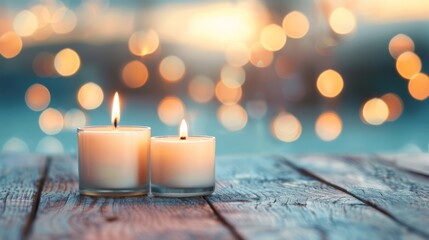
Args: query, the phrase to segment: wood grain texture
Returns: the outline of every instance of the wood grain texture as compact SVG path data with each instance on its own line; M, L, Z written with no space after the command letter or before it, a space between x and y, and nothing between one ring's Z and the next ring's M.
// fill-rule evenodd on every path
M22 239L29 230L31 226L37 204L37 197L38 189L43 179L45 167L47 162L45 157L35 155L1 154L0 159L0 239Z
M76 159L64 158L53 159L48 174L41 196L39 209L30 239L156 239L233 239L233 236L226 226L222 224L205 200L201 197L176 199L177 198L157 198L141 197L119 198L97 198L80 196L78 192L78 182L77 163Z
M246 239L421 239L421 236L411 233L407 229L375 209L350 195L338 190L311 177L303 175L285 164L282 159L262 157L235 157L231 158L217 159L217 188L214 194L206 198L215 209Z
M424 176L429 178L429 153L407 154L400 154L396 153L394 154L377 154L376 159L385 163L388 163L397 168L410 172Z
M338 156L311 155L286 159L300 168L304 169L324 181L331 183L367 203L382 212L420 236L425 238L429 238L429 180L401 171L394 167L379 163L375 157L368 156L366 157L358 156L354 157L348 156L344 157Z

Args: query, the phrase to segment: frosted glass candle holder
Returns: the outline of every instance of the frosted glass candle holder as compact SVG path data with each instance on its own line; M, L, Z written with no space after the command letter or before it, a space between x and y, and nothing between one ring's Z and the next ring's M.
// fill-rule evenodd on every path
M207 136L191 136L181 140L179 136L163 136L159 137L152 137L151 146L151 191L154 196L177 197L203 196L211 194L215 188L215 137Z
M79 128L77 132L78 138L79 166L79 185L80 193L84 195L97 196L126 196L143 195L149 193L150 167L150 160L149 156L151 129L148 127L125 127L101 126L99 127L85 127Z

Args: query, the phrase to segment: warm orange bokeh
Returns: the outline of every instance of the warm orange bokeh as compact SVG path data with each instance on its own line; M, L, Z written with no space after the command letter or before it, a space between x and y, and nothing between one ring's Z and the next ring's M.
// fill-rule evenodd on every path
M271 51L277 51L283 48L283 47L286 43L286 35L283 29L279 26L275 24L271 24L264 27L260 35L260 42L261 44L266 50Z
M159 38L156 32L152 30L148 30L150 31L139 31L132 34L129 40L128 45L130 52L135 55L139 56L143 56L148 55L153 53L158 49L159 45Z
M78 54L73 50L69 48L66 48L57 53L54 60L54 65L57 72L62 76L70 76L74 74L79 70L80 66L80 58Z
M426 99L429 95L429 78L426 74L420 73L418 73L411 78L408 84L408 88L409 92L414 99L422 101Z
M58 133L63 129L64 123L63 115L57 110L52 108L48 108L42 112L39 118L39 125L41 130L45 133L49 135L54 135Z
M163 123L167 125L174 126L180 123L180 121L184 118L185 114L185 107L182 101L178 98L174 96L168 96L164 98L163 98L159 104L158 107L158 115L160 119Z
M180 80L181 80L185 73L185 65L183 61L179 58L175 56L168 56L161 61L159 65L159 72L162 77L167 81L172 82L176 82Z
M344 83L342 78L340 74L332 69L328 69L320 74L317 80L317 88L322 95L326 97L331 98L335 97L339 94L340 94L344 86Z
M275 137L284 142L293 142L297 140L300 136L302 131L302 127L300 122L293 114L283 112L281 113L275 117L272 123L272 132Z
M297 39L304 37L307 33L310 27L309 22L306 16L302 13L298 11L292 11L285 16L282 23L283 28L287 35L289 37Z
M8 59L12 58L16 56L21 52L23 45L22 41L20 37L17 33L13 32L7 32L0 36L0 54L4 57Z
M389 43L389 51L392 57L396 59L403 53L408 51L413 52L414 50L414 43L412 39L408 36L404 34L399 34L395 36L394 36Z
M239 87L243 85L246 77L244 69L240 67L234 67L229 65L225 65L221 70L221 80L227 87L231 88L235 88Z
M356 18L353 13L349 10L345 8L341 7L334 9L329 18L329 23L331 28L335 33L345 35L343 34L348 34L352 32L355 29L356 25Z
M23 10L16 15L14 19L13 25L15 32L19 35L23 37L27 37L32 35L37 30L38 26L38 20L37 18L31 11L27 10Z
M397 59L396 64L396 68L398 72L402 77L406 79L410 79L421 71L422 65L420 58L414 53L409 51L402 53Z
M342 130L342 123L341 119L335 112L331 111L329 111L322 113L317 119L315 125L315 131L319 138L323 140L324 141L332 141L336 139L340 134Z
M205 76L200 75L195 77L190 81L188 88L188 91L191 98L195 101L199 103L204 103L208 102L213 98L215 85L211 79Z
M242 89L241 87L231 88L227 87L222 81L220 81L216 84L215 93L215 94L218 100L222 103L228 105L234 104L238 102L241 99L242 95Z
M250 49L250 62L255 66L259 68L263 68L268 67L271 63L273 59L273 54L272 52L265 49L264 49L260 43L254 43Z
M381 98L386 104L388 106L389 112L388 116L387 121L394 121L400 117L402 113L403 109L403 104L401 99L398 95L391 93L390 93L383 95Z
M122 71L122 79L123 81L128 87L133 88L137 88L141 87L147 82L148 78L148 70L146 66L141 62L137 60L135 60L130 62L125 65Z
M225 128L230 131L238 131L242 129L246 126L248 118L246 110L244 108L237 104L232 104L234 105L221 105L218 110L217 112L217 116L219 121L222 125Z
M51 97L49 90L44 86L40 84L34 84L28 88L25 95L25 99L27 106L31 109L35 111L40 111L44 109L49 105Z
M387 119L389 115L389 110L387 104L381 99L377 98L373 98L373 99L368 100L364 105L362 109L361 116L363 121L369 124L374 125L380 125L384 123Z
M77 97L79 104L85 109L90 110L98 108L101 104L103 102L104 96L103 92L100 86L94 83L90 82L91 83L87 83L80 87Z

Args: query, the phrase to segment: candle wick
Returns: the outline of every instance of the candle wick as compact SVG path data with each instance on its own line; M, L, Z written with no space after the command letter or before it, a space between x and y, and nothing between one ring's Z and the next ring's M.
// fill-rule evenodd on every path
M181 136L180 139L181 140L186 140L186 137L185 136Z
M115 118L114 121L114 127L117 128L117 118Z

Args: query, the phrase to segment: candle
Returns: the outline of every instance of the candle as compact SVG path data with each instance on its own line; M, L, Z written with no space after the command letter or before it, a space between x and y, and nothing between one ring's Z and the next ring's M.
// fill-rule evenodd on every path
M180 128L180 136L166 136L152 137L151 146L151 188L154 196L184 197L193 196L199 196L211 194L214 190L215 182L215 137L207 136L188 136L186 123L183 119Z
M118 126L120 118L119 93L115 93L112 110L112 120L113 126L106 126L84 127L78 129L79 172L79 185L80 193L84 195L99 196L125 196L140 195L148 193L149 189L149 156L151 129L147 127Z

